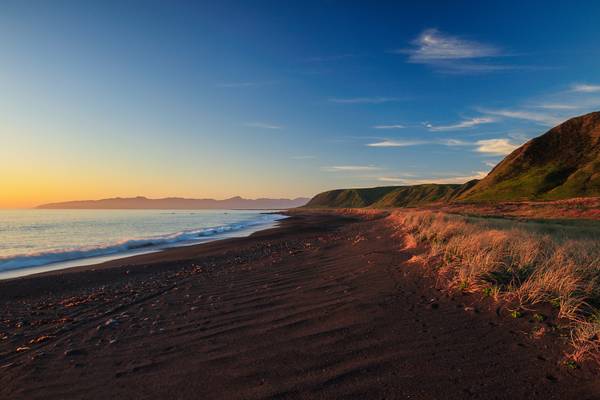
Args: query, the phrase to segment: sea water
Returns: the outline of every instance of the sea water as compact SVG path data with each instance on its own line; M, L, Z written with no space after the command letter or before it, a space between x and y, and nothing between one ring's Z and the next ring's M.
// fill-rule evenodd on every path
M162 210L0 210L0 280L50 270L90 264L130 255L161 250L170 247L195 244L227 237L247 235L255 231L273 226L285 216L262 211L218 210L178 210L174 211Z

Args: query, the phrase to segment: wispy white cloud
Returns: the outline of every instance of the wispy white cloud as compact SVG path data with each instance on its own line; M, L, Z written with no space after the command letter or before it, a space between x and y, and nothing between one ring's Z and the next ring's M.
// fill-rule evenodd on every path
M425 126L431 131L446 131L462 129L472 128L482 124L487 124L492 123L496 121L493 117L478 117L464 120L455 124L448 125L444 125L436 126L426 122Z
M379 181L383 182L396 183L405 184L409 184L408 181L412 180L408 178L399 177L395 176L382 176L375 178Z
M382 141L370 143L367 144L368 147L405 147L418 145L430 143L431 142L416 140L382 140Z
M411 179L402 177L394 176L383 176L375 178L379 181L384 182L394 183L407 184L411 184L407 182L411 181Z
M541 125L552 127L558 125L572 117L596 110L600 107L600 85L580 84L572 84L563 90L552 93L546 93L542 96L537 97L523 103L515 107L499 109L491 109L480 107L475 109L487 116L534 122Z
M508 118L526 120L536 122L543 125L550 126L554 126L560 124L565 119L551 114L534 112L526 110L518 109L515 110L511 109L494 110L492 109L480 109L480 111L486 114L496 116L504 117Z
M248 122L244 124L247 127L263 129L269 129L276 130L283 129L283 127L279 125L269 124L271 123L255 122Z
M330 98L328 99L330 102L342 104L379 104L391 102L395 102L399 100L398 98L390 97L356 97L354 98Z
M428 65L441 72L448 73L481 73L517 69L525 66L506 65L490 62L490 59L506 56L498 47L491 45L443 33L436 29L426 29L411 43L413 48L396 50L392 53L408 54L408 62Z
M383 140L366 144L366 146L371 147L405 147L429 144L449 146L469 146L475 144L472 142L465 141L458 139L450 139L428 140L399 140L385 139Z
M340 165L336 166L325 166L320 169L331 172L359 172L374 171L381 170L381 168L371 165Z
M480 140L476 142L477 147L476 148L477 152L495 155L507 155L519 147L519 145L512 143L507 139L489 139L485 140Z
M312 155L300 155L296 156L292 156L291 158L295 160L301 160L316 159L316 156Z
M578 106L573 104L548 103L541 103L543 104L538 104L533 107L538 108L550 110L573 110L578 108Z
M424 63L435 62L442 60L469 59L498 56L501 52L496 47L478 42L466 40L456 36L447 35L442 33L436 29L427 29L420 34L418 38L413 41L414 49L408 50L409 56L409 61L415 63Z
M587 93L591 93L600 92L600 85L586 84L576 84L571 87L572 92Z
M493 138L495 139L490 139L474 141L467 141L459 139L447 139L425 140L384 140L366 144L366 146L380 148L407 147L421 145L438 145L452 147L457 147L464 146L476 152L494 155L507 155L520 146L519 144L513 143L510 139L504 138ZM521 142L525 142L524 138Z
M576 115L595 110L600 106L600 98L598 95L600 92L596 93L591 91L587 92L563 92L545 97L551 97L550 101L534 103L530 107L545 110L561 117L556 119L565 120Z
M462 140L458 139L442 139L432 142L439 144L449 146L469 146L473 144L472 142Z
M483 179L488 173L484 171L477 171L470 175L462 175L449 177L419 178L407 178L400 176L382 176L377 178L378 181L392 183L397 183L407 185L430 184L461 184L474 179Z
M376 125L371 128L375 129L401 129L405 128L405 126L400 124L394 124L390 125Z

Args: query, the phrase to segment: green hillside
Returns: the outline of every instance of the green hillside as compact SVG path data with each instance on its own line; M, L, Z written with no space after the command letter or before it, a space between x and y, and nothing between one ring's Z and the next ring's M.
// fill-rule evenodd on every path
M361 188L362 189L342 189L327 191L319 194L312 198L304 207L317 208L351 208L368 207L398 188L391 186L389 187Z
M457 184L428 184L409 186L396 186L354 189L342 189L329 191L321 193L315 196L305 207L314 208L347 208L370 207L376 208L409 207L416 206L438 202L450 202L478 181L472 181L463 185Z
M320 193L310 200L305 207L316 208L350 208L369 207L376 208L411 207L434 203L465 202L484 202L534 200L554 200L581 197L600 196L600 111L571 119L552 129L543 135L529 141L509 155L501 162L481 181L474 180L463 184L428 184L409 186L396 186L354 189L340 189Z
M600 196L600 111L569 120L521 146L503 160L483 179L460 196L457 200L468 201L504 201L527 200L554 200L581 197Z

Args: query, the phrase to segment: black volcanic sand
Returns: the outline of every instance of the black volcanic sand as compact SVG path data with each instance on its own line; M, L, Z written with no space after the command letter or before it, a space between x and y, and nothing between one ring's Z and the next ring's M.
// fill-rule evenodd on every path
M571 369L561 364L565 340L551 334L535 340L530 333L539 326L526 318L512 319L501 313L470 309L474 298L462 294L450 295L435 289L421 267L406 262L410 255L400 250L402 238L394 238L384 219L360 219L331 214L306 213L293 216L278 228L260 232L246 238L227 240L119 260L95 266L0 282L0 399L326 399L337 398L370 399L600 399L599 379L591 367Z

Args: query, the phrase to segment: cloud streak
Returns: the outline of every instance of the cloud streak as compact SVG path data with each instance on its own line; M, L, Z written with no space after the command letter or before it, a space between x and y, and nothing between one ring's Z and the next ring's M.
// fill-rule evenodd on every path
M551 114L534 112L520 109L513 110L509 109L494 110L490 109L481 109L480 111L486 114L490 115L503 117L508 118L526 120L535 122L543 125L550 126L554 126L559 124L565 120Z
M492 46L472 41L465 40L456 36L446 35L435 29L427 29L420 34L412 43L415 47L409 51L409 62L416 63L427 63L436 62L443 60L471 59L476 58L491 57L500 55L500 51L496 48Z
M448 73L481 73L523 68L519 66L497 64L489 62L490 59L505 56L499 48L495 46L443 33L436 29L431 28L423 31L416 39L411 42L412 48L396 50L392 53L408 54L408 63L427 65L441 72Z
M418 145L430 143L431 142L416 140L384 140L377 142L369 143L365 146L370 147L405 147Z
M443 178L439 177L431 178L415 178L417 179L394 176L382 176L377 178L378 181L390 183L397 183L407 185L432 184L461 184L469 181L475 179L483 179L488 173L484 171L477 171L470 175L463 175Z
M376 125L371 128L375 129L404 129L405 127L404 125L398 124L395 124L391 125Z
M367 147L405 147L429 144L449 146L467 146L474 145L474 143L456 139L425 140L396 140L386 139L380 141L366 144Z
M580 108L576 105L572 104L550 103L542 103L534 106L537 108L549 110L574 110L578 108Z
M584 84L572 84L564 90L554 93L544 94L543 99L538 99L513 107L498 109L490 109L481 107L475 108L484 115L502 119L506 118L532 122L545 126L552 127L558 125L575 116L596 110L600 105L600 85Z
M511 143L508 139L489 139L487 140L480 140L476 142L476 152L483 153L493 155L507 155L519 147L519 145Z
M600 85L584 84L574 84L571 89L573 92L584 93L593 93L600 92Z
M248 122L244 124L246 127L262 129L279 130L284 128L280 125L276 125L268 123L258 122Z
M457 139L423 140L392 140L388 139L366 144L367 147L382 148L387 148L406 147L422 145L439 145L451 147L461 146L472 147L472 150L476 152L492 155L508 155L521 145L513 143L508 139L504 138L492 138L494 139L479 140L474 142Z
M497 121L491 117L478 117L464 120L455 124L448 125L442 126L436 126L426 122L425 126L431 131L437 132L438 131L447 131L463 129L473 128L479 125L492 123Z
M330 172L356 172L377 171L382 169L372 165L340 165L336 166L325 166L320 169Z

